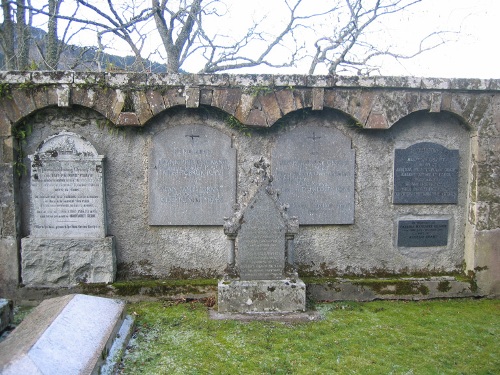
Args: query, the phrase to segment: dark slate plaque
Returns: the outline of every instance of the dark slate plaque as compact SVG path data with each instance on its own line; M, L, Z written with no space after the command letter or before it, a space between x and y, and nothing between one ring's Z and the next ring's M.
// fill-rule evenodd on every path
M459 150L451 150L441 145L429 142L422 142L413 145L405 149L395 149L394 177L394 197L393 202L396 204L456 204L458 200L458 186Z
M213 128L201 125L181 125L158 133L154 136L149 165L149 225L223 225L223 218L231 215L233 211L232 207L236 198L236 150L232 148L230 137Z
M354 186L355 152L351 147L351 139L335 129L316 126L298 127L280 136L277 140L272 155L272 172L274 179L273 184L280 192L280 200L290 206L290 215L297 216L301 225L334 224L352 224L354 220Z
M424 247L447 246L448 242L449 220L400 220L398 223L398 247Z
M264 187L261 187L254 198L245 210L242 221L241 227L238 233L238 246L237 257L241 280L273 280L284 278L285 255L285 238L286 226L277 206L273 200L266 192Z

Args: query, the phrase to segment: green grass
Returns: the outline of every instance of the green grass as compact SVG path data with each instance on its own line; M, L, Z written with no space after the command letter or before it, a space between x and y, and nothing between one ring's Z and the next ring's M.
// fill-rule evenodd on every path
M500 374L500 300L435 300L418 302L382 301L363 303L348 302L321 304L316 306L324 319L320 321L301 323L216 321L208 319L207 308L199 303L174 304L166 302L146 302L129 305L129 313L137 314L137 331L123 362L122 374L338 374Z

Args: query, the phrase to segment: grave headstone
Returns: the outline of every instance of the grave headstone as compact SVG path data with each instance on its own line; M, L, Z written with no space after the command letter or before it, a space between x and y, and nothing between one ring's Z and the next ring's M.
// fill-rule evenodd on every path
M274 178L273 184L280 192L280 199L286 202L290 202L290 214L298 217L301 225L336 224L352 224L354 220L354 194L355 152L351 147L351 139L335 129L317 126L298 127L279 136L272 152L272 174Z
M91 296L76 294L45 300L32 311L0 345L0 374L98 374L124 320L125 305L123 301ZM120 331L122 335L130 337L128 333Z
M33 155L29 155L31 166L30 182L31 200L30 220L31 224L30 236L22 239L22 272L23 284L31 286L69 286L84 282L93 283L114 281L115 271L114 238L106 236L106 223L103 166L104 157L98 154L92 144L75 133L67 132L60 132L44 140Z
M297 276L293 263L293 239L298 230L298 223L297 218L289 218L277 201L275 191L268 185L261 185L246 208L236 214L225 222L225 232L231 242L227 277L219 282L218 289L218 311L223 313L284 312L305 311L305 285ZM237 248L233 245L236 238Z
M223 225L222 218L230 215L236 198L236 151L232 146L231 138L216 129L201 125L180 125L160 132L154 136L149 165L149 225Z
M36 237L51 238L74 238L105 237L105 210L104 203L103 156L97 154L96 150L89 142L73 133L63 132L49 138L39 146L35 154L29 156L31 163L31 235Z
M402 220L398 221L398 239L397 243L398 247L424 247L447 246L448 242L449 220L437 219L439 220Z
M430 142L421 142L404 149L396 149L394 163L394 194L393 203L398 204L456 204L458 201L458 186L459 150L451 150L441 145Z

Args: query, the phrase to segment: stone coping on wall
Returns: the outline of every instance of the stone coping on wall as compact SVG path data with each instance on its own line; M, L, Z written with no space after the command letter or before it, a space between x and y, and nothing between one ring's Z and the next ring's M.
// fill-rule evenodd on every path
M251 127L270 127L284 116L292 112L305 109L320 110L327 108L338 110L350 117L355 125L367 129L387 129L402 118L413 112L424 110L432 112L449 111L463 118L466 123L473 124L484 115L484 96L500 91L500 79L449 79L406 77L356 77L334 76L278 75L238 75L222 74L216 75L186 74L124 73L101 73L62 71L34 71L30 72L0 72L0 135L10 134L10 126L36 111L50 106L69 107L75 105L91 108L100 113L116 126L144 126L150 120L163 111L176 106L195 108L202 106L217 108L232 116L243 125Z
M20 84L30 82L34 84L73 84L80 85L101 83L113 88L164 86L185 86L248 87L256 86L269 87L306 87L333 88L338 87L391 88L431 90L489 91L500 91L500 79L429 78L425 77L395 76L375 76L371 77L353 76L302 75L296 74L291 75L257 74L200 74L178 73L172 74L160 73L83 72L67 71L0 71L0 82L15 84Z

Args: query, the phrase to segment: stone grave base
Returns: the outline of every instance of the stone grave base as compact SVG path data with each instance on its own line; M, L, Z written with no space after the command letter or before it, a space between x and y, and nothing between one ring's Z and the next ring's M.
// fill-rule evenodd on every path
M25 286L34 287L65 287L74 286L80 283L108 283L114 281L116 272L114 237L110 237L90 239L86 238L78 239L46 238L28 237L21 239L22 275L22 281Z
M6 299L0 298L0 333L5 329L11 324L13 318L12 301Z
M218 313L263 313L274 312L281 313L305 311L306 297L306 287L303 281L297 280L283 279L285 280L259 280L237 281L227 281L221 280L218 284Z
M115 338L119 331L121 337L129 338L132 325L128 324L128 332L124 332L121 328L124 321L125 303L119 300L76 294L45 300L32 311L21 323L0 345L0 374L95 374L102 373L100 369L112 347Z

